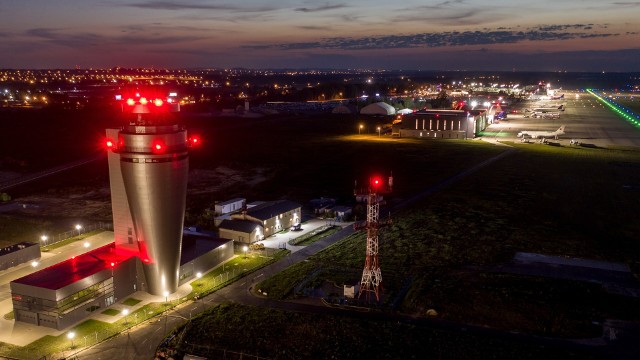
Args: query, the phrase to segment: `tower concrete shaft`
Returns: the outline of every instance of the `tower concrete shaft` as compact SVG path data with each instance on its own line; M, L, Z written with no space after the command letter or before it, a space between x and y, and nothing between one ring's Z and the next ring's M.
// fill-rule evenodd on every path
M129 125L118 131L107 130L108 136L117 133L117 146L109 156L110 174L114 215L114 231L116 238L116 248L136 255L142 259L147 291L154 295L163 295L177 291L185 210L188 172L188 147L186 130L176 125L151 126Z

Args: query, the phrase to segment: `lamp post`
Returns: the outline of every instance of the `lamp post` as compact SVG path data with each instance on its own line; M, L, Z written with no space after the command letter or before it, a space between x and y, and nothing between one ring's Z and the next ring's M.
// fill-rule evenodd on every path
M122 309L122 315L124 316L125 320L125 327L128 323L128 320L127 315L129 314L129 310L128 309L124 309L123 311Z
M364 126L361 124L360 124L358 129L359 133L359 136L361 134L361 130L362 130Z
M75 229L78 231L78 235L82 234L81 233L82 226L79 224L78 223L75 227Z
M44 244L45 247L47 244L48 236L46 235L42 235L40 238L41 240Z
M245 246L243 246L244 256L245 260L247 258L247 254L248 248L245 244Z
M381 136L381 127L379 126L378 125L377 130L379 137Z
M73 350L74 346L73 340L76 334L74 334L76 333L72 331L68 333L67 332L67 337L71 342L71 347Z
M164 291L163 294L165 297L165 307L169 306L168 305L167 302L168 304L168 295L169 295L168 291Z

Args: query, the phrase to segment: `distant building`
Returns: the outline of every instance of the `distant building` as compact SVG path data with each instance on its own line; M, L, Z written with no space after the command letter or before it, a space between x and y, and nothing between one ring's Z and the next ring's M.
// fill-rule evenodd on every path
M314 214L319 215L324 214L325 210L335 205L336 203L336 199L332 198L320 197L322 198L313 199L309 202L314 211Z
M301 207L299 204L286 200L267 202L251 207L239 214L232 215L232 220L248 220L256 223L262 225L264 237L268 237L278 232L291 227L301 222Z
M392 131L392 135L400 137L430 138L449 139L462 139L473 138L486 128L488 123L487 112L484 110L432 110L423 110L403 116L402 121L393 125Z
M348 206L338 205L328 209L332 214L334 218L338 221L343 221L347 219L352 213L352 207Z
M236 198L221 202L215 202L215 215L222 215L231 213L242 210L246 205L246 199L242 198Z
M39 244L28 242L21 242L23 243L14 244L0 249L0 271L5 270L11 267L31 261L41 257L40 247Z
M396 111L394 107L386 103L382 102L375 102L377 103L370 104L364 107L360 110L360 114L365 115L379 115L386 116L395 115Z

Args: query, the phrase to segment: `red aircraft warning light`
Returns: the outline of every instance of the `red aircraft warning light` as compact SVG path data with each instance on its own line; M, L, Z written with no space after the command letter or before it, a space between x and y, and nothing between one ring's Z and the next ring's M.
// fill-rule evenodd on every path
M188 139L188 146L190 147L194 147L200 145L201 141L200 137L196 135L197 136L193 136Z
M157 153L163 153L165 150L165 143L160 140L157 140L153 141L151 149L152 149L152 152Z

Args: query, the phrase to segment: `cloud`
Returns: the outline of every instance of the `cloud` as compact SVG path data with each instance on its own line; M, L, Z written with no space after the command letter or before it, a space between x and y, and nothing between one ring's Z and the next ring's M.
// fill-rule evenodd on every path
M139 2L128 4L124 4L124 6L144 9L149 10L184 11L182 10L213 10L211 11L227 10L239 12L261 12L278 10L278 8L268 6L246 7L230 4L216 4L187 1L172 1L151 0L147 1Z
M205 39L208 38L203 36L164 36L157 33L142 33L139 35L132 33L116 37L106 37L89 33L65 33L63 29L45 28L33 28L25 31L25 35L43 40L46 43L65 47L76 48L84 48L96 46L121 45L128 46L135 44L160 45L176 43L181 43Z
M294 9L295 11L308 13L312 12L316 12L332 10L344 8L348 7L347 5L343 4L335 4L331 5L327 4L326 5L313 8L306 8L308 7L298 8Z
M636 2L638 1L634 2L612 2L611 4L616 6L625 7L636 7L640 6L640 2Z
M318 30L327 31L332 29L332 27L326 26L316 26L308 25L304 25L302 26L298 26L296 27L305 30Z
M33 28L25 31L25 35L32 37L39 38L49 43L62 46L74 48L82 48L97 45L105 40L100 35L89 33L67 34L60 33L61 29L45 28Z
M307 42L285 43L246 45L245 48L260 49L301 50L312 49L347 50L393 49L400 48L415 48L424 47L431 48L455 46L501 44L517 43L527 41L541 41L566 40L582 38L618 36L620 34L602 33L590 33L583 31L558 31L568 29L585 29L588 25L560 25L556 27L551 27L553 31L532 28L524 31L500 30L437 32L406 35L390 35L363 37L336 37Z
M234 10L238 8L237 6L224 4L204 4L185 1L186 2L176 1L162 1L153 0L127 4L125 6L145 9L150 10L220 10Z

